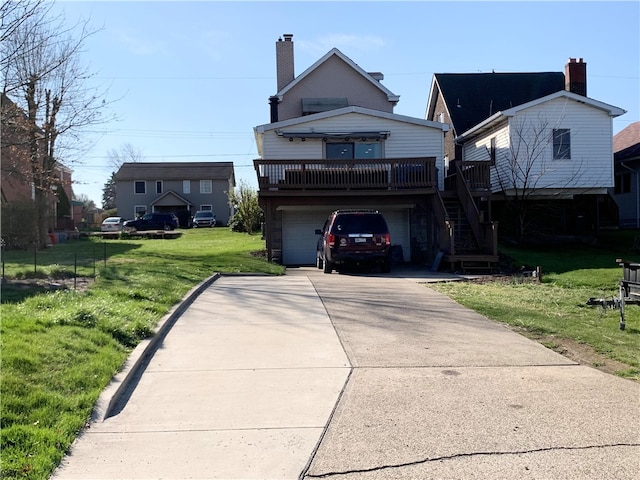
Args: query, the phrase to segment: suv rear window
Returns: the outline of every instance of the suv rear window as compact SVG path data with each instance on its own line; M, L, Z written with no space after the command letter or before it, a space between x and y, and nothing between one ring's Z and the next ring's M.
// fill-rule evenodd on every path
M388 230L386 223L381 214L376 214L340 213L342 214L337 215L333 225L332 233L346 235L354 233L364 233L383 234L387 232Z

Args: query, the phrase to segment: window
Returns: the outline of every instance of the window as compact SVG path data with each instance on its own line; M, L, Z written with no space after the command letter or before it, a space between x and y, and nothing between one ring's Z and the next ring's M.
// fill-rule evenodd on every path
M553 159L571 159L570 150L570 129L553 129Z
M146 181L135 181L134 184L135 193L138 194L146 194Z
M156 194L160 194L163 193L163 183L161 180L157 180L159 181L156 181Z
M382 157L381 146L381 142L328 142L326 145L326 159L357 159L380 158Z
M631 173L626 173L620 174L615 176L615 180L614 193L617 194L623 194L631 192Z
M200 193L203 194L211 194L212 192L212 180L200 180Z
M212 211L212 205L201 205L199 210L202 211Z
M490 160L492 165L495 165L496 159L496 139L497 138L493 137L490 140Z
M137 218L143 216L146 212L147 211L147 207L144 205L135 205L134 208L134 218Z
M183 180L183 193L186 194L190 194L190 187L191 183L190 180Z

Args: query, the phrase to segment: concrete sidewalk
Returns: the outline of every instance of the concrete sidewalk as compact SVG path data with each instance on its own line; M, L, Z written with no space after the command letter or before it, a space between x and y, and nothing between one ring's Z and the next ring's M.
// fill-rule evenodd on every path
M327 314L310 281L306 277L224 276L206 289L177 319L149 362L144 372L121 398L127 404L114 404L105 421L95 421L81 435L53 477L57 480L82 479L295 479L304 468L319 441L350 372L349 364Z

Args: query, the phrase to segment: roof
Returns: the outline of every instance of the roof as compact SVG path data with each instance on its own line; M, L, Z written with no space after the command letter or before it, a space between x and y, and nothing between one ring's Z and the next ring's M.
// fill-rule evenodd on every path
M502 122L508 117L513 117L520 111L560 98L581 103L606 112L611 117L615 117L625 114L626 110L568 91L562 90L553 93L507 109L497 112L483 121L457 136L455 140L473 138L484 133L488 129L500 122Z
M191 179L232 180L235 185L234 167L233 162L130 162L128 163L123 163L114 177L116 181L139 180L143 179L162 180L182 180Z
M347 114L354 113L391 120L439 129L445 131L449 129L448 125L433 121L402 115L356 106L349 106L300 117L297 117L277 122L260 125L254 128L256 133L263 133L270 130L276 130L285 127L294 126L322 119L336 117Z
M430 112L434 107L439 93L443 96L455 134L459 135L496 113L511 108L565 89L565 78L562 72L543 72L541 73L440 73L434 75L428 107Z
M277 93L280 100L282 100L283 95L307 77L323 63L327 61L330 57L335 56L341 59L373 85L380 90L386 95L389 102L398 102L400 97L389 90L379 81L374 77L380 74L373 74L368 73L340 51L336 48L333 48L317 61L284 87L284 88Z
M640 158L640 122L634 122L614 136L613 141L615 160L620 161Z
M449 129L449 125L433 121L386 112L355 106L349 106L305 116L293 118L277 122L265 124L254 127L254 133L256 140L259 155L262 155L263 148L262 137L266 132L291 127L297 127L313 121L337 117L353 113L420 126L434 128L445 132ZM306 130L309 136L326 136L330 135L329 133L313 132ZM356 132L352 132L352 136L358 136ZM301 135L302 130L298 130L298 134ZM381 134L389 132L377 132ZM369 134L374 132L366 132Z

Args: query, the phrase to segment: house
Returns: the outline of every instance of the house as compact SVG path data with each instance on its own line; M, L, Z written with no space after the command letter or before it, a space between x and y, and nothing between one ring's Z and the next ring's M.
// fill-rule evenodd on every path
M233 162L172 162L166 163L132 162L122 164L114 177L116 185L116 207L119 216L131 219L149 212L170 212L177 215L182 227L188 226L191 217L197 210L214 210L219 225L226 225L232 213L228 201L228 195L236 187Z
M293 73L293 43L291 34L276 42L278 93L270 97L271 123L254 127L260 158L254 161L259 187L258 197L265 214L265 235L268 258L286 265L315 263L315 231L333 208L378 208L389 219L393 243L402 250L402 260L435 266L446 265L453 269L491 268L498 263L497 233L523 235L533 224L539 233L590 233L602 227L617 211L606 189L613 186L612 119L625 110L586 97L586 62L570 58L563 72L496 74L434 74L424 120L397 115L392 111L400 98L382 85L382 73L369 73L334 48L296 78ZM524 169L524 178L515 174Z
M521 237L525 232L575 234L592 233L609 224L616 215L616 208L607 190L614 183L613 170L612 119L626 112L622 109L587 97L586 63L581 59L570 58L564 72L461 74L434 74L425 117L451 124L445 139L446 190L450 190L460 176L469 186L471 178L484 178L483 193L475 195L475 202L487 218L499 221L502 234L511 233Z
M46 212L46 225L36 226L37 213L36 198L36 182L31 162L30 135L31 127L23 110L6 95L1 95L1 132L1 179L2 227L3 235L9 246L23 247L34 242L38 231L43 229L44 233L51 230L73 230L75 226L72 214L71 200L73 196L72 183L72 170L57 162L50 174L40 179L44 184L46 189L44 197ZM39 148L44 150L45 146L40 144Z
M615 185L609 191L618 206L619 216L619 227L640 229L640 121L631 124L614 136L613 140L614 156L614 165Z
M265 215L265 240L269 260L289 265L315 264L316 232L333 210L344 208L378 209L387 218L396 254L404 261L429 262L440 248L433 204L437 199L434 193L443 185L443 133L449 128L442 123L394 114L393 109L400 98L382 85L383 75L378 72L368 73L335 47L298 76L294 76L292 34L276 41L277 94L270 97L271 122L254 128L259 156L254 162L258 181L258 198Z

